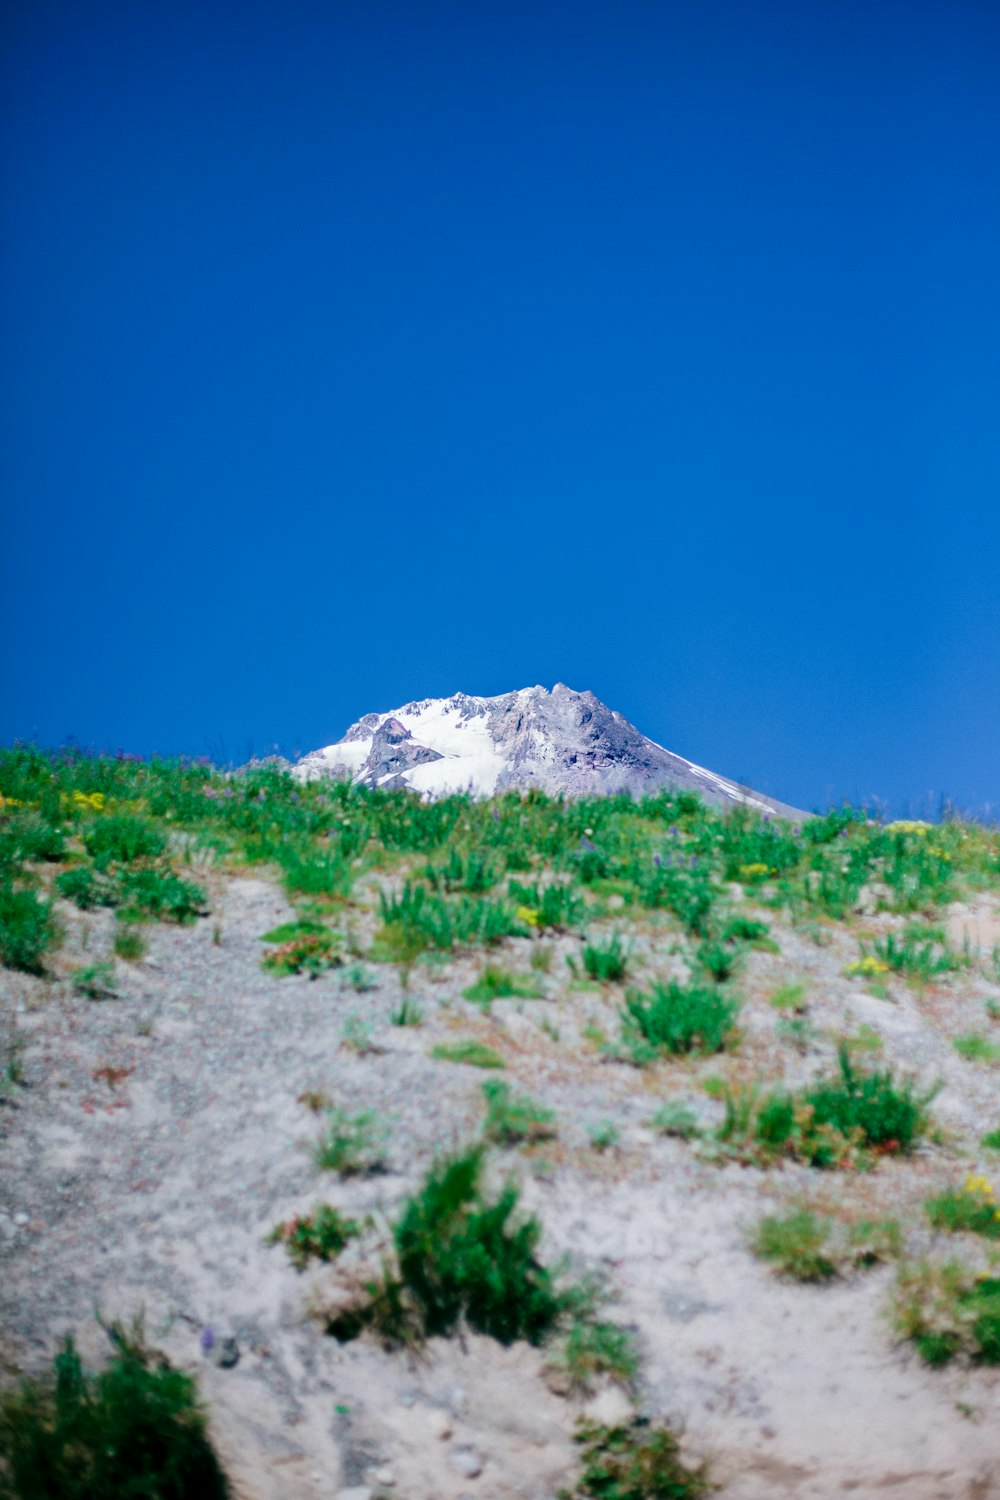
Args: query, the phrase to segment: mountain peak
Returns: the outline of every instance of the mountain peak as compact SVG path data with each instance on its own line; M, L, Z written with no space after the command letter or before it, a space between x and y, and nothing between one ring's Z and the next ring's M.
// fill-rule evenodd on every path
M625 791L638 796L666 787L698 792L706 801L718 805L743 804L770 812L799 816L796 810L688 761L657 745L588 690L580 692L558 681L550 691L539 685L488 698L458 692L447 698L417 700L387 712L368 713L350 727L339 741L302 757L293 773L302 780L331 776L371 786L407 787L427 797L465 791L483 797L509 789L537 787L552 794L591 795Z

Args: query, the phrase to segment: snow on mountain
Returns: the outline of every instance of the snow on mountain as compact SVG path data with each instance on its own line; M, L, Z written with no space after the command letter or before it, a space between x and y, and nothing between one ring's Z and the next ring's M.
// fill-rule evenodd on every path
M664 786L697 791L706 801L718 805L740 803L763 810L798 816L797 811L679 757L644 736L620 714L609 709L592 694L557 684L550 692L539 685L488 699L459 693L447 699L426 699L383 713L369 713L349 728L342 740L306 755L295 766L292 774L305 781L328 775L370 786L407 787L427 797L466 791L481 797L511 788L537 787L549 793L600 794L625 790L639 796Z

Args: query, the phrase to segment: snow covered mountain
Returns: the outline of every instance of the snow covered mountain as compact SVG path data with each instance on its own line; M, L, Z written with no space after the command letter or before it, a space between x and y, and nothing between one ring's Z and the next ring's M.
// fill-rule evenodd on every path
M737 803L799 817L798 811L681 758L642 735L622 715L607 708L589 691L579 693L559 683L550 692L541 685L490 698L465 695L414 702L388 712L367 714L348 729L341 741L302 757L292 773L304 781L328 775L370 786L407 787L427 797L462 791L484 796L511 788L537 787L549 793L600 794L624 790L639 795L665 786L696 791L716 806Z

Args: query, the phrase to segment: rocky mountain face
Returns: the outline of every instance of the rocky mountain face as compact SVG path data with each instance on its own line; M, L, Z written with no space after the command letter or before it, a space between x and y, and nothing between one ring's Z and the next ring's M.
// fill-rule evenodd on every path
M484 796L511 788L526 789L534 786L553 794L588 795L627 791L637 796L665 787L696 791L707 801L717 805L741 803L777 813L800 816L797 810L687 761L645 737L622 715L608 708L589 691L579 692L559 683L551 691L537 686L490 698L462 694L414 702L386 713L369 713L350 727L340 741L304 756L292 771L301 780L330 775L370 786L407 787L427 797L466 790Z

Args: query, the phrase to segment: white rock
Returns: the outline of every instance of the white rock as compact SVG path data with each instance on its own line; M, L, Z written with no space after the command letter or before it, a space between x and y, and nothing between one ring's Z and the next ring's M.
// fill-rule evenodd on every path
M357 1486L353 1487L340 1489L336 1492L336 1500L372 1500L373 1493L370 1487L366 1486Z
M626 1395L617 1387L609 1387L587 1403L584 1409L584 1415L588 1421L611 1427L625 1425L630 1422L633 1416L633 1407Z
M454 1428L451 1416L446 1410L436 1409L429 1412L428 1424L433 1435L442 1440L446 1440L452 1435Z
M394 1471L388 1466L383 1466L374 1471L374 1478L376 1483L384 1487L389 1488L393 1487L396 1482Z
M458 1446L449 1452L449 1463L454 1470L466 1478L476 1478L482 1471L486 1460L474 1449L467 1446Z

